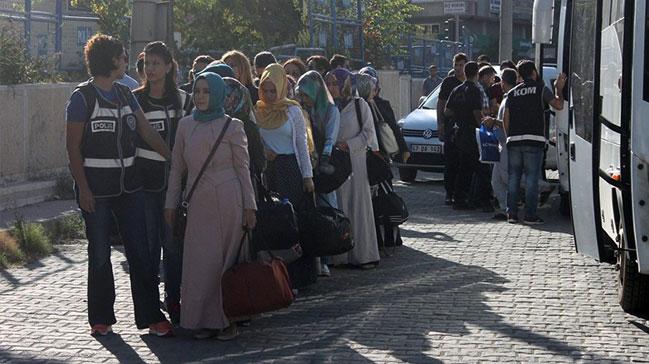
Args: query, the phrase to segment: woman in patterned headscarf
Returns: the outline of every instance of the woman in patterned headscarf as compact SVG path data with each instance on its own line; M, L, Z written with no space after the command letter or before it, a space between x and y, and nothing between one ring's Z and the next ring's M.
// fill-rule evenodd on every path
M355 242L354 248L349 252L332 258L332 264L350 264L360 266L364 268L374 268L380 259L374 222L370 190L367 173L366 154L368 148L376 143L376 139L371 111L368 105L364 100L353 97L352 93L353 75L345 69L340 68L329 72L325 78L328 90L333 97L340 112L340 127L337 140L337 147L350 152L352 166L352 176L336 191L339 208L350 218Z
M258 193L261 180L262 174L266 167L266 159L264 155L264 148L254 114L252 111L253 106L251 100L248 89L244 85L234 78L228 77L223 77L226 87L226 91L224 105L225 113L244 122L244 128L248 141L248 151L250 158L250 168L253 185ZM260 196L257 192L255 196Z
M174 225L176 207L182 196L181 180L187 175L187 189L193 189L197 176L219 135L225 130L224 136L188 202L187 226L185 231L181 293L181 327L196 330L195 338L207 338L213 336L225 340L234 338L237 332L235 323L231 323L224 313L221 280L223 273L235 264L243 232L242 227L253 228L256 223L255 216L256 204L248 166L249 160L243 123L237 119L230 119L225 113L224 106L226 87L222 78L215 73L205 72L197 76L193 91L195 108L192 115L184 118L179 123L174 147L165 206L165 218L170 225Z

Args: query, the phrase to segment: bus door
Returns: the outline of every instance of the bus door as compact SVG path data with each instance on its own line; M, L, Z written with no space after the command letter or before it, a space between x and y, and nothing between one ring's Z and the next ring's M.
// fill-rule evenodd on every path
M629 123L631 115L631 85L630 78L632 66L631 57L633 44L630 44L633 24L633 0L603 0L602 5L601 28L601 51L599 71L599 93L601 102L598 118L599 147L593 150L599 153L599 161L597 170L599 205L598 217L603 233L601 237L604 243L614 247L622 238L618 233L627 231L621 230L625 211L630 207L623 201L630 196L628 171L629 149ZM626 64L623 59L629 60Z
M649 7L645 1L636 1L635 3L634 35L632 59L633 63L632 76L633 113L631 117L631 124L629 128L631 132L631 154L630 158L631 200L633 224L633 232L638 264L639 273L649 274L649 35Z
M599 53L598 24L600 4L595 7L592 0L573 0L570 31L572 39L580 39L570 43L570 64L569 85L571 94L570 103L571 108L570 139L570 167L569 172L571 199L571 210L576 248L578 252L592 257L601 260L598 238L598 221L595 215L595 211L599 211L595 198L595 184L597 180L594 174L593 133L595 116L594 111L597 106L596 65Z

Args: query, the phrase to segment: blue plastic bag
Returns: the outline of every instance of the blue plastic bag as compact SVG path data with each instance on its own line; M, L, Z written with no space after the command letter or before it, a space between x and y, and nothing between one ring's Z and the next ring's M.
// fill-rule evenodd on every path
M500 160L499 142L497 137L492 129L482 124L480 128L475 128L476 138L477 142L479 151L480 158L480 162L489 164L493 164L499 162Z

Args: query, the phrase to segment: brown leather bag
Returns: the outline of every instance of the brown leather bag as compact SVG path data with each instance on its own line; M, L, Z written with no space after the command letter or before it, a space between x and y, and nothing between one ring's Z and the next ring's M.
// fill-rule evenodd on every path
M287 307L295 300L291 287L288 273L285 264L281 259L271 256L270 261L263 261L247 262L236 264L224 273L222 279L222 288L224 311L228 318L254 315ZM247 229L242 239L237 258L238 262L242 244L250 233Z

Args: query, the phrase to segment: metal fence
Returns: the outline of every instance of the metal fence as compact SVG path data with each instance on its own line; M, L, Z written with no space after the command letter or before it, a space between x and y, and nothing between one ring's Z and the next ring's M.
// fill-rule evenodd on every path
M393 67L403 73L409 74L414 77L427 77L428 73L427 69L429 65L433 64L437 65L439 71L442 76L452 69L452 60L454 55L459 52L464 52L471 60L473 54L471 45L458 42L439 40L429 40L410 37L404 39L404 44L399 51L401 55L393 56L392 59Z

